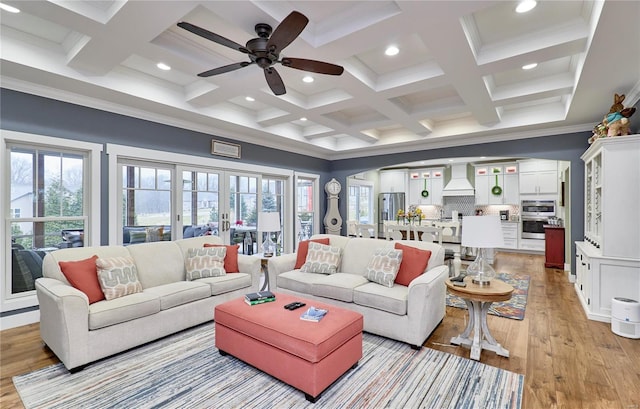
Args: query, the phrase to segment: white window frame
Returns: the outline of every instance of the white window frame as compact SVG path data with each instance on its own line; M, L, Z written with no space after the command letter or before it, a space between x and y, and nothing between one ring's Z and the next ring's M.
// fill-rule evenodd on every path
M85 246L100 244L101 176L101 155L104 145L34 134L4 130L0 130L1 139L0 148L0 157L5 165L0 167L1 194L4 199L0 201L0 214L2 214L2 227L4 234L0 234L0 248L3 255L4 264L1 269L7 273L0 278L2 289L0 307L2 312L16 310L31 307L38 305L35 290L17 294L11 294L6 291L10 288L11 258L9 245L11 238L10 223L11 219L9 214L10 206L9 200L10 194L10 162L7 158L8 153L7 144L28 146L39 149L50 149L56 151L70 151L88 155L84 170L88 173L83 178L83 189L86 193L84 206L88 233L85 237ZM13 325L5 323L3 318L2 328ZM23 325L29 322L24 322L17 325Z
M349 193L352 186L356 187L364 186L368 186L371 190L371 195L369 209L371 216L370 224L377 224L377 216L375 212L375 199L374 182L367 180L363 180L351 178L347 178L347 192L346 199L349 200L350 195ZM348 218L349 203L347 203L347 217ZM359 217L356 223L360 223Z
M261 186L261 180L263 176L269 176L286 179L286 193L294 192L293 187L294 172L291 170L244 163L236 161L218 159L190 155L115 144L106 144L106 152L108 156L109 202L109 220L119 221L118 209L121 198L121 182L118 178L119 159L124 159L133 161L137 160L156 163L170 164L178 170L182 168L200 168L206 171L218 170L222 172L243 173L252 173L252 176L258 176L258 186ZM293 211L291 207L292 200L285 200L283 225L288 238L292 237L293 225ZM109 227L109 244L120 243L119 222L112 222ZM182 206L174 206L174 221L181 212ZM283 251L287 252L293 251L289 240L287 245ZM176 202L181 202L181 192L176 192ZM257 200L261 204L261 191ZM176 185L177 190L181 188Z
M320 214L320 175L316 174L300 172L294 172L293 189L293 195L294 215L297 221L297 211L298 207L297 198L297 193L298 179L312 180L313 188L313 200L314 212L318 214L314 218L313 227L313 231L319 233L320 231L320 221L325 216ZM297 241L296 239L300 233L299 229L300 227L295 222L294 239L293 241L297 247Z

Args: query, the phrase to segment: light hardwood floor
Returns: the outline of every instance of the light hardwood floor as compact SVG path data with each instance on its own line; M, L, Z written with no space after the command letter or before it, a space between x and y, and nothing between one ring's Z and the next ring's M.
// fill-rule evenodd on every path
M562 271L544 268L543 256L513 253L498 253L495 267L498 272L530 274L531 278L525 318L521 321L489 316L488 324L495 339L510 351L510 358L504 358L487 351L482 351L481 362L525 375L523 409L569 408L640 409L640 340L633 340L617 336L610 331L610 324L587 320L573 288ZM0 408L23 408L12 382L12 376L32 371L58 362L56 358L40 341L38 323L0 332L1 349L0 362ZM424 345L468 358L469 349L450 345L449 340L464 329L467 319L465 310L447 307L446 318Z

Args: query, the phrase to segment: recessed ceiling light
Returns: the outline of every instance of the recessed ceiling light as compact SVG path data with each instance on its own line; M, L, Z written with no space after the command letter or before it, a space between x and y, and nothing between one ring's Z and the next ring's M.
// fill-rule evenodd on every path
M168 65L164 63L161 62L157 64L157 68L158 68L165 71L171 70L171 67Z
M256 99L250 96L246 96L245 99L246 101L250 102L254 102L255 100Z
M314 78L311 76L307 76L303 77L303 82L307 83L311 83L314 82Z
M385 51L385 55L390 56L394 56L398 54L399 52L399 51L398 47L394 46L389 46Z
M0 4L0 9L4 10L11 13L19 13L20 11L19 9L12 6L1 3Z
M532 64L527 64L523 66L522 67L523 70L529 70L537 67L538 64L536 63L530 63Z
M523 0L517 5L516 10L517 13L524 13L529 11L536 7L537 3L537 1L533 0Z
M301 116L300 121L307 121L307 118L306 117L302 117Z
M448 159L448 162L454 162L454 160L452 159Z

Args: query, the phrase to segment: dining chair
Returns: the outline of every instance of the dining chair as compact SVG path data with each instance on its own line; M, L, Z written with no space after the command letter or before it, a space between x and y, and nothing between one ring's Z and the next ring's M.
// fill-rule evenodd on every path
M354 220L348 220L347 223L347 236L353 237L358 236L357 226L357 222Z
M443 229L442 235L447 236L458 236L460 232L460 221L437 221L433 223L435 227L439 227Z
M372 224L357 224L356 226L357 236L365 238L377 238L376 230L376 226Z
M442 245L443 228L431 226L422 226L414 226L414 239L422 241L435 242Z
M386 237L384 237L388 240L403 240L403 235L401 230L403 226L388 224L387 226L386 233Z

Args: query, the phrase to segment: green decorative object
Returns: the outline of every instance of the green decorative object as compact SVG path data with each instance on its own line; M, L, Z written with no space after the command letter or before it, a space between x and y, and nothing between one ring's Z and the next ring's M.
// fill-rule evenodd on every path
M422 197L427 198L429 195L429 193L427 189L427 181L428 180L424 179L424 189L421 193Z
M502 188L499 186L498 181L498 175L495 176L496 180L495 185L491 190L492 194L498 196L502 194Z

